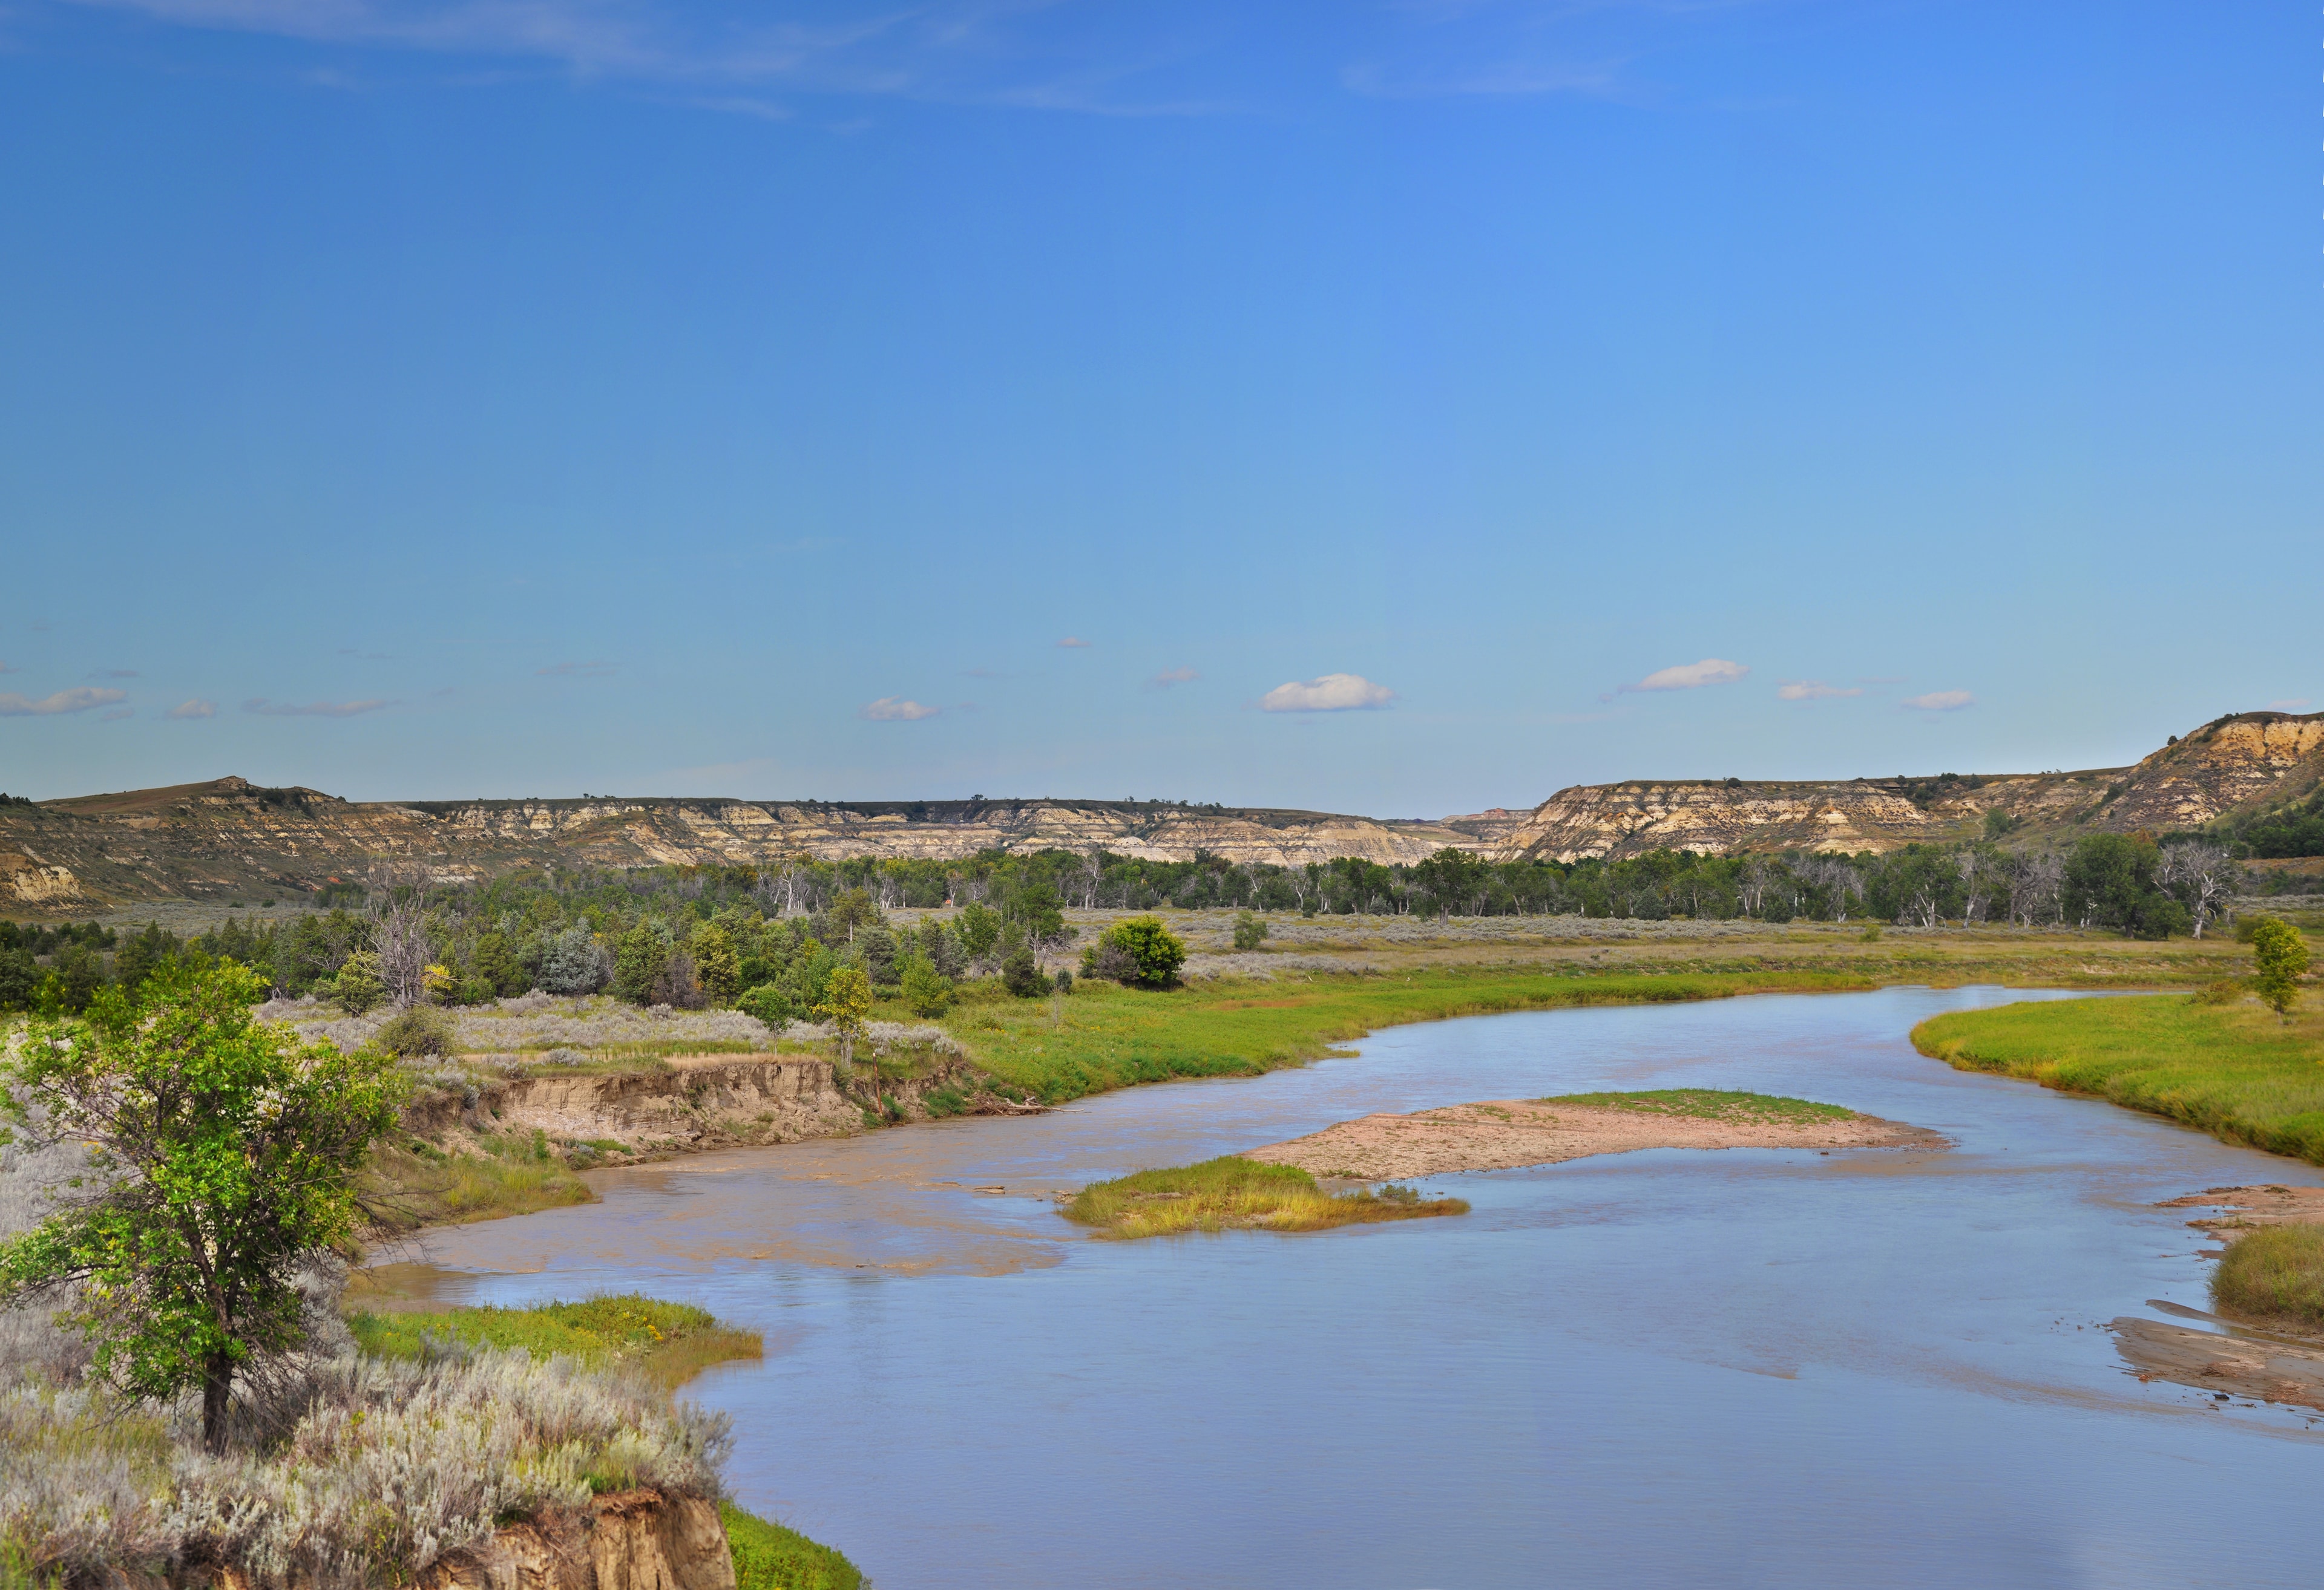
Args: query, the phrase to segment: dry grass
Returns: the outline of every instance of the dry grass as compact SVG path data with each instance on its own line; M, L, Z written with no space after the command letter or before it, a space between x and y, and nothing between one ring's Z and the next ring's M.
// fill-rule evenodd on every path
M390 1232L408 1231L424 1225L461 1223L593 1201L594 1194L539 1138L512 1135L481 1140L487 1153L443 1152L416 1138L408 1143L383 1142L374 1149L365 1170L362 1191L365 1207L378 1227Z
M1099 1228L1099 1236L1121 1239L1238 1229L1306 1232L1350 1225L1467 1213L1470 1205L1459 1199L1424 1199L1411 1189L1393 1186L1334 1194L1323 1190L1309 1172L1290 1166L1261 1164L1234 1155L1180 1168L1146 1171L1084 1188L1063 1210L1068 1218Z
M2222 1256L2210 1280L2211 1297L2220 1311L2261 1321L2281 1321L2310 1330L2324 1328L2324 1227L2295 1223L2260 1227L2239 1238Z

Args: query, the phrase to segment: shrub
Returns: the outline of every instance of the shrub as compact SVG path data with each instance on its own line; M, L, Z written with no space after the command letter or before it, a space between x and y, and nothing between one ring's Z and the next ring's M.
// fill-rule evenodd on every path
M1010 994L1022 998L1037 997L1051 989L1051 982L1042 973L1034 952L1028 945L1020 945L1004 958L1001 968L1003 985Z
M367 951L359 951L350 955L335 978L332 988L333 998L351 1016L361 1016L374 1007L385 997L385 987L380 976L376 954Z
M1268 924L1255 914L1247 910L1238 914L1233 929L1233 946L1238 951L1246 951L1258 950L1268 935Z
M386 1052L402 1058L448 1055L456 1051L456 1032L453 1021L439 1011L421 1005L404 1008L382 1025L374 1035L374 1042Z
M900 989L903 999L915 1015L927 1019L941 1016L950 1005L954 995L954 987L950 979L941 975L927 957L915 951L901 962Z
M1186 945L1157 917L1150 914L1125 919L1110 926L1084 959L1084 973L1149 988L1165 988L1173 984L1186 958Z
M736 1008L760 1021L778 1037L793 1016L793 1009L789 999L776 984L768 983L747 990L736 1002Z
M2236 1242L2220 1259L2210 1282L2213 1300L2222 1310L2239 1314L2284 1317L2311 1327L2324 1326L2324 1227L2301 1223L2257 1228Z
M2303 936L2288 924L2271 918L2258 923L2252 940L2256 969L2251 984L2263 1001L2288 1022L2291 1006L2297 997L2297 979L2308 970L2311 959Z

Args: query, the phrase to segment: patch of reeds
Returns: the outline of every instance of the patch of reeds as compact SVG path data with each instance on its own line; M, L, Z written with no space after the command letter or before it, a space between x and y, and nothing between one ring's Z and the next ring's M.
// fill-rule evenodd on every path
M1734 1122L1796 1125L1853 1118L1856 1113L1844 1107L1793 1098L1741 1091L1683 1089L1622 1092L1589 1092L1544 1098L1536 1103L1618 1109L1644 1114Z
M1423 1199L1414 1189L1394 1185L1335 1193L1323 1190L1310 1173L1296 1167L1259 1163L1238 1156L1227 1156L1184 1167L1145 1171L1084 1188L1063 1210L1068 1219L1097 1227L1099 1236L1121 1239L1231 1229L1305 1232L1349 1225L1462 1214L1471 1207L1459 1198Z
M540 1359L563 1355L592 1368L622 1367L670 1391L717 1363L761 1357L763 1345L757 1333L723 1326L704 1309L625 1293L521 1308L486 1306L381 1313L357 1311L347 1321L362 1351L377 1356L416 1360L444 1343L526 1352Z
M2222 1312L2252 1319L2282 1320L2308 1329L2324 1329L2324 1227L2308 1224L2283 1224L2254 1229L2236 1241L2220 1259L2210 1279L2211 1299Z

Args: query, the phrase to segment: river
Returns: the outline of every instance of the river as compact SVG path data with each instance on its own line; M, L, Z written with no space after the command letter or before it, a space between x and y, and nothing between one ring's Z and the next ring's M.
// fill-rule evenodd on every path
M691 1300L766 1333L765 1362L715 1369L687 1393L734 1416L736 1499L845 1550L886 1590L1146 1586L2312 1586L2322 1571L2302 1520L2324 1487L2324 1432L2306 1415L2132 1378L2103 1324L2154 1299L2206 1307L2200 1237L2158 1199L2229 1182L2324 1183L2318 1172L2129 1112L1927 1061L1905 1039L1926 1015L2035 997L2020 991L1897 989L1479 1017L1388 1030L1346 1058L1259 1078L1129 1089L1036 1117L967 1120L592 1174L602 1203L429 1234L447 1300L517 1302L629 1289ZM1280 1141L1360 1114L1601 1088L1742 1088L1829 1101L1944 1133L1950 1151L1644 1153L1424 1182L1472 1201L1469 1217L1287 1237L1255 1232L1121 1245L1088 1239L1050 1200L1089 1180Z

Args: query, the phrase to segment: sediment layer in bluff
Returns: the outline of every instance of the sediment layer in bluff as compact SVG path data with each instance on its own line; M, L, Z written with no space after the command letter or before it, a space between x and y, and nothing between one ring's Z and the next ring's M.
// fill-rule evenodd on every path
M956 859L982 851L1098 850L1157 859L1190 859L1202 850L1232 861L1295 866L1353 856L1385 864L1415 862L1447 846L1501 859L1622 858L1664 848L1720 853L1746 850L1878 850L1977 834L1997 809L2033 839L2091 830L2172 832L2304 795L2324 775L2324 715L2258 712L2221 717L2128 767L2048 774L1851 779L1844 782L1641 781L1565 788L1527 814L1500 810L1434 821L1383 820L1308 812L1103 801L1020 800L835 804L669 798L352 803L307 788L266 789L235 779L0 808L0 908L48 915L150 899L217 901L310 891L331 878L357 878L374 857L409 858L446 878L484 878L521 867L770 864L792 857Z
M410 858L448 878L489 878L521 866L766 865L789 857L959 859L982 850L1096 850L1151 859L1186 859L1204 850L1233 860L1291 866L1354 855L1386 864L1417 861L1444 846L1497 853L1526 814L1504 810L1427 823L1290 811L1166 805L1158 803L1030 800L829 804L670 798L354 803L303 787L267 789L231 777L208 783L0 808L0 905L52 913L115 902L171 898L221 901L271 893L304 893L334 878L358 878L374 857Z
M2000 810L2029 836L2086 830L2163 832L2199 828L2240 808L2266 807L2304 794L2324 775L2324 715L2260 712L2224 717L2166 745L2134 766L2047 774L1877 778L1818 783L1721 780L1639 781L1564 789L1539 806L1510 839L1502 854L1509 859L1623 858L1661 849L1726 853L1748 850L1889 850L1912 842L1959 840L1982 832L1988 811Z

